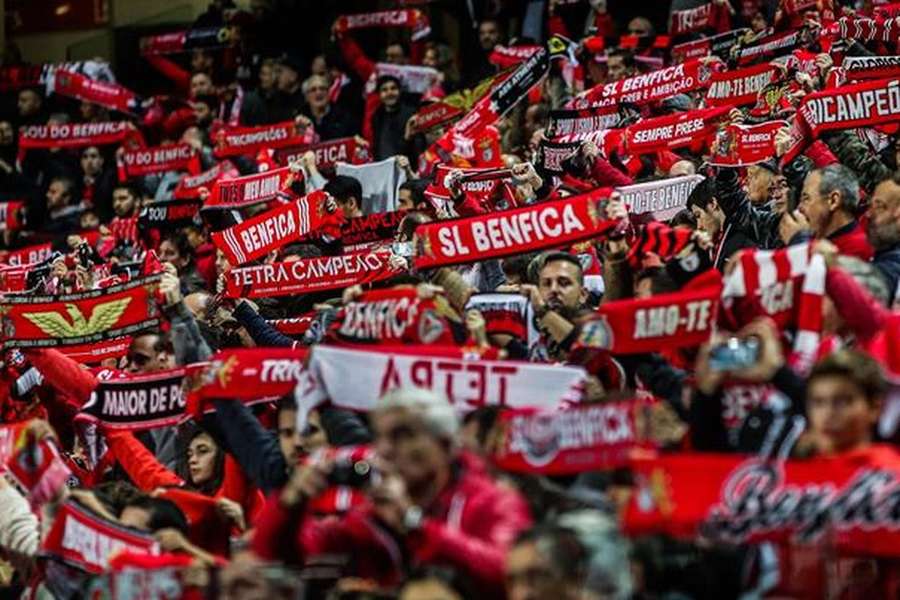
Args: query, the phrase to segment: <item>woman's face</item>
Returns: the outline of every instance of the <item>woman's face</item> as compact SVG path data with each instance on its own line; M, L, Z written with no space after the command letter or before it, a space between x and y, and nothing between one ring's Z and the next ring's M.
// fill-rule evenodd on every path
M779 214L784 214L789 208L789 185L786 179L783 175L775 175L769 185L768 189L769 199L772 201L775 212Z
M204 484L212 480L214 473L215 458L217 447L215 443L209 435L205 433L201 433L192 439L187 452L188 466L191 482L195 486Z
M422 59L422 65L428 67L434 68L438 68L438 53L436 49L432 48L428 48L425 53Z

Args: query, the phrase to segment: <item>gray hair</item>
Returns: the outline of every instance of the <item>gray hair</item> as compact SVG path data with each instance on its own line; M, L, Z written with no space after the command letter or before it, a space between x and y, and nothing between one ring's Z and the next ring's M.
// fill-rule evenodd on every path
M316 80L321 80L328 88L328 80L323 76L314 74L305 79L301 85L301 90L304 95L308 93L310 88Z
M818 191L821 196L826 196L836 191L841 195L841 209L854 214L859 204L860 186L857 177L851 169L841 164L833 164L816 170L820 175Z
M837 255L837 265L848 274L876 300L878 301L881 306L888 306L890 299L893 290L889 290L888 285L882 274L872 263L865 261L853 256L843 255Z
M460 427L459 417L445 395L431 390L415 387L405 387L392 390L388 392L380 398L375 408L376 412L396 408L403 408L415 413L421 418L432 434L453 444L457 442L456 437Z

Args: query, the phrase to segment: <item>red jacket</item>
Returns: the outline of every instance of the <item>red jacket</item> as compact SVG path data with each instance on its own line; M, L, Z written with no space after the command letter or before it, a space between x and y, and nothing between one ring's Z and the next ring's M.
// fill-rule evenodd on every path
M456 465L453 479L426 510L421 528L400 539L378 521L371 504L352 510L342 517L315 518L304 510L286 509L281 504L277 493L272 496L261 514L253 541L253 549L263 559L302 565L309 556L344 554L351 560L348 569L356 576L373 579L386 586L398 585L408 567L426 563L448 565L465 573L482 591L482 598L504 597L504 556L517 535L531 524L530 512L524 500L518 493L500 486L489 477L479 459L463 453Z
M841 253L859 258L865 261L870 261L874 254L874 250L868 240L866 235L865 228L860 225L859 221L854 221L839 229L829 236L829 240L837 246Z

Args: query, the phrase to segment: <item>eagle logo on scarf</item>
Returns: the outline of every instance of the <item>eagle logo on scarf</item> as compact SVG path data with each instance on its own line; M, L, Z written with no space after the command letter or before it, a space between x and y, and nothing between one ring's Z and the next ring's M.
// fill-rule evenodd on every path
M75 304L67 303L65 309L71 319L71 323L61 314L56 311L33 313L23 313L24 317L46 334L53 337L62 338L83 337L110 329L120 318L124 313L132 298L127 297L95 305L88 319Z

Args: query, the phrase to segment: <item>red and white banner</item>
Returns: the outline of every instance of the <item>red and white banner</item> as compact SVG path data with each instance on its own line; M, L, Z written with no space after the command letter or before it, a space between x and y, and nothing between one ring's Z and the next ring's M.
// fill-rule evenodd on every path
M789 126L786 121L774 121L756 125L729 125L717 134L713 152L708 162L713 165L722 166L747 166L775 158L775 135L781 128Z
M707 87L714 73L725 69L725 64L719 59L707 60L693 59L683 63L613 82L599 85L587 91L581 99L589 106L613 106L623 102L638 104L644 104L665 99L677 94L689 92Z
M802 38L800 30L792 30L773 34L753 43L752 45L741 48L738 54L738 64L742 66L752 64L760 60L766 60L783 55L788 54L801 43Z
M467 354L462 348L430 346L380 346L376 350L318 345L313 348L308 369L316 380L315 391L306 391L306 396L317 400L328 397L334 406L366 412L374 409L380 396L391 390L403 387L421 387L445 394L457 410L469 411L488 404L516 408L553 408L580 400L586 372L580 367L510 361L484 360L480 356Z
M28 294L7 294L0 301L2 316L3 346L7 348L18 347L48 347L92 343L134 333L158 325L161 317L154 295L159 279L158 274L101 289L58 296L39 296Z
M188 405L213 399L239 400L245 403L251 403L262 400L276 399L292 392L297 384L306 377L305 364L309 349L303 347L296 348L276 348L230 349L221 351L210 357L208 364L198 371L199 377L194 379L189 395Z
M628 465L635 450L643 445L637 425L636 412L641 405L636 401L573 406L557 411L543 411L532 409L507 410L501 414L499 426L501 440L492 459L497 466L506 471L552 475L572 475L588 471L607 470Z
M711 0L694 8L682 10L673 10L670 15L670 25L668 30L670 35L677 36L700 31L711 27L715 9Z
M731 49L738 40L748 33L749 29L743 28L725 32L717 35L679 44L672 47L671 54L673 63L681 63L693 59L705 57L711 54L727 60L730 55Z
M604 235L616 226L616 222L601 219L596 205L606 194L601 190L550 202L463 219L429 223L419 226L416 231L417 251L415 262L417 268L428 268L497 258L544 249L562 247L584 240Z
M214 183L211 194L204 204L203 209L217 208L230 210L267 202L278 198L293 182L296 175L292 176L290 168L284 167L246 176L227 179L219 179Z
M155 555L159 553L158 545L151 536L106 520L90 512L73 501L68 501L60 506L54 518L52 527L41 545L40 556L59 560L69 565L92 574L100 574L108 569L110 559L122 552L130 552Z
M649 298L614 301L601 305L598 319L584 324L576 344L581 347L603 349L619 354L637 354L658 351L669 348L686 348L698 346L709 338L716 321L716 312L722 285L715 285L692 291L682 291L654 296Z
M699 109L686 112L643 120L627 128L624 137L625 149L630 154L646 154L668 149L689 146L701 147L716 131L720 121L727 117L730 107L717 107L719 108Z
M341 16L336 20L334 28L337 33L345 33L353 30L369 28L381 28L396 27L411 29L411 40L416 41L425 37L431 33L428 16L418 9L398 9L354 14Z
M315 155L317 168L321 170L334 168L337 162L343 162L353 164L360 164L368 161L369 157L366 148L358 145L354 137L347 137L328 141L316 144L281 148L275 151L274 155L277 162L286 167L292 162L299 160L306 152L312 151Z
M496 45L489 56L489 62L497 66L501 69L505 69L516 65L524 61L541 49L541 46L534 45L512 46L508 46Z
M252 127L230 127L224 128L217 133L214 140L215 144L214 154L217 158L246 155L253 155L263 148L280 148L286 146L304 144L304 139L296 135L295 123L291 120L275 124Z
M858 84L845 86L835 89L816 92L805 97L797 112L812 138L818 138L821 132L830 130L859 128L900 122L900 79L884 79Z
M562 110L551 111L547 130L547 137L553 139L563 136L587 134L613 128L619 123L620 116L616 105L606 106L582 109Z
M706 178L700 175L688 175L615 188L631 214L636 215L652 214L653 219L657 221L666 221L670 219L686 207L687 198L696 186Z
M236 178L241 175L231 161L226 160L218 163L212 168L202 173L182 177L173 192L174 199L189 199L198 198L200 193L200 188L204 187L211 191L213 185L220 179Z
M384 213L377 213L361 217L348 219L341 225L341 238L346 252L350 248L373 244L393 239L400 223L407 213L403 211L393 211Z
M212 233L212 241L226 256L230 264L238 266L259 258L276 249L316 230L325 220L325 204L322 193L313 192L305 197L265 212L222 231Z
M400 80L404 91L413 94L425 94L438 85L441 79L441 75L439 71L430 67L414 65L403 65L378 62L375 67L375 72L378 77L387 75L395 77Z
M117 157L118 175L120 181L125 181L131 178L169 171L185 171L193 175L199 174L201 166L198 153L193 147L185 143L180 143L132 150L126 150Z
M136 114L139 108L140 100L136 94L119 84L99 81L93 79L82 74L58 69L55 74L53 89L55 93L105 107L109 109L124 113Z
M624 528L629 535L663 532L680 537L702 536L709 541L734 544L751 543L768 540L809 544L825 541L841 553L868 556L897 557L900 546L900 516L893 501L900 493L900 458L892 447L873 446L864 450L837 456L785 461L767 461L730 455L700 454L674 454L657 458L633 461L636 487L624 517Z
M0 264L13 266L30 265L39 263L45 260L53 254L52 243L47 243L30 246L14 250L0 250Z
M900 56L848 56L843 59L841 67L849 80L854 81L859 80L882 79L892 78L895 79L900 78Z
M317 257L289 262L280 262L232 269L227 272L226 297L237 298L273 297L304 294L345 288L352 285L377 281L389 278L399 273L390 267L390 251Z
M738 106L756 103L758 93L770 83L778 71L774 66L767 64L761 64L742 69L715 73L712 77L706 97L706 103L710 106L726 106L731 105Z
M116 145L121 144L130 139L135 139L141 146L143 141L137 129L129 121L112 121L108 122L80 123L24 126L20 128L19 145L20 156L24 151L41 148L76 148L90 146Z

